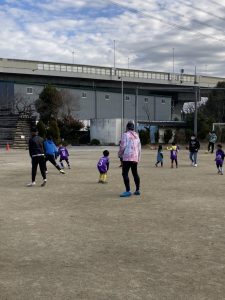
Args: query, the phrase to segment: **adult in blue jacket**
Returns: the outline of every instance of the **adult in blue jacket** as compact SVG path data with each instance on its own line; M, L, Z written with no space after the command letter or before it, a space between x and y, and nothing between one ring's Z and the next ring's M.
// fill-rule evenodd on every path
M55 158L58 154L58 149L54 143L51 137L52 136L47 136L47 137L44 143L45 155L45 162L50 161L54 167L55 165L56 169L58 169L60 173L65 174L65 173L57 163L55 159ZM46 168L46 173L47 171L47 166Z

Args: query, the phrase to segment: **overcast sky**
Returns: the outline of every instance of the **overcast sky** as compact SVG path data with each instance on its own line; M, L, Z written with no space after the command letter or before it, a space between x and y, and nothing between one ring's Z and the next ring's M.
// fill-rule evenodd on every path
M141 69L168 72L173 72L173 68L178 73L182 67L185 73L194 73L195 65L198 74L202 74L225 77L225 0L201 0L197 1L187 0L119 0L115 1L103 0L0 0L0 57L22 59L71 63L112 66L114 65L114 39L115 41L116 67Z

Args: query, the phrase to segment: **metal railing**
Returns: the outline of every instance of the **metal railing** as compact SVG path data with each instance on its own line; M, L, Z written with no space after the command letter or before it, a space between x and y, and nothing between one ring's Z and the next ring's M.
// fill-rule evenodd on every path
M224 81L225 78L207 76L203 75L197 75L185 74L173 73L150 71L136 70L130 69L126 69L106 67L95 66L83 65L63 64L59 63L50 63L44 62L46 63L37 63L37 70L46 71L65 72L86 74L90 75L103 76L109 76L115 80L117 77L121 77L129 79L138 79L160 81L165 81L177 84L181 84L184 83L194 85L198 84L200 85L202 84L207 86L210 85L216 85L218 81Z
M139 70L118 68L115 69L111 67L96 66L90 65L69 64L61 63L47 62L18 60L14 59L4 59L0 58L0 67L5 68L17 70L18 69L23 70L30 70L31 72L40 71L46 71L72 73L87 75L104 76L110 79L115 80L120 80L119 77L127 81L136 79L145 81L164 82L168 84L180 84L193 85L214 86L220 81L224 81L225 78L208 76L204 75L198 75L179 73L175 73L152 71Z

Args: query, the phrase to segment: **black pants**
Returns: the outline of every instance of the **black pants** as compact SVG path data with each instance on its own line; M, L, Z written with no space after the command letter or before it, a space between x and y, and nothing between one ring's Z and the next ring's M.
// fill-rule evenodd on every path
M63 160L65 160L69 168L70 166L70 164L68 159L69 158L65 159L60 158L60 163L62 167L63 165Z
M209 142L208 147L208 152L209 152L211 148L211 153L215 152L214 151L214 143L213 142Z
M131 169L132 173L136 187L136 191L138 191L140 187L140 179L138 174L137 167L138 163L137 162L129 161L123 161L122 170L122 174L124 182L126 189L126 191L130 191L130 183L128 174L131 167Z
M177 168L178 164L177 158L174 159L171 159L171 166L173 166L174 161L175 163Z
M47 172L47 166L46 165L47 161L50 161L54 167L55 166L58 170L62 170L61 169L56 162L55 159L54 155L51 155L47 154L45 160L45 169Z
M36 182L35 181L37 170L38 165L39 165L40 171L43 178L44 179L46 179L45 161L45 159L44 154L43 156L38 156L32 157L32 182Z

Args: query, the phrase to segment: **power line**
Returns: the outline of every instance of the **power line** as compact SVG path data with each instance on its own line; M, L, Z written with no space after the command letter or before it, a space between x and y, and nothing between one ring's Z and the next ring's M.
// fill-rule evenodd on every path
M172 13L182 17L192 22L198 23L198 24L209 27L209 24L205 22L195 19L191 19L186 16L182 14L177 12L176 10L165 8L165 10ZM217 30L218 30L223 34L225 34L225 32L220 27L210 24L210 27L212 27Z
M212 11L208 12L207 10L194 6L193 4L187 3L185 1L181 0L179 1L184 4L186 6L191 7L191 8L202 12L206 14L214 17L219 19L223 21L225 21L225 18L219 16L211 12Z
M120 8L122 8L134 14L150 17L158 21L166 24L173 27L177 28L181 30L187 31L193 33L193 34L208 38L213 39L220 42L225 43L225 39L221 39L211 35L206 34L196 31L191 30L188 28L184 26L168 21L165 20L150 13L145 11L145 12L135 8L131 8L117 2L112 0L109 0L112 4Z
M219 3L214 0L209 1L221 7L225 8L225 5L223 5Z

